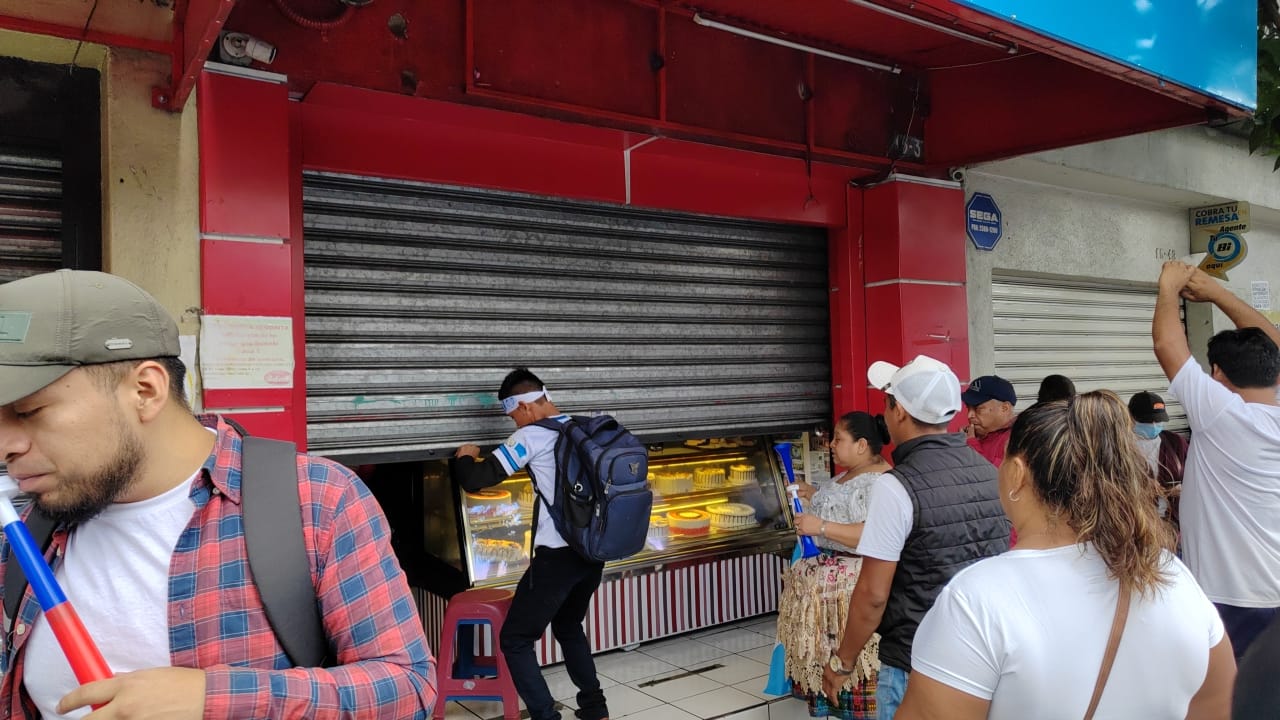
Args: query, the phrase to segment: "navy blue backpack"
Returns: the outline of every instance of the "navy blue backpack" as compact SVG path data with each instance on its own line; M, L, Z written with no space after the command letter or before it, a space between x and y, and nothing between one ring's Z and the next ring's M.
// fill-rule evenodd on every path
M571 547L586 559L601 562L625 558L639 552L645 545L654 496L647 482L647 452L644 445L611 416L574 416L563 423L552 419L538 421L537 425L560 433L555 450L557 470L555 497L547 505L557 531ZM539 491L540 502L547 503Z

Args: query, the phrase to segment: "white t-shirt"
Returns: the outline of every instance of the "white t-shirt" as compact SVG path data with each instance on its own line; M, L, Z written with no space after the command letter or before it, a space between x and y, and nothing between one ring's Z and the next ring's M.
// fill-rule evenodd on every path
M71 534L55 577L114 674L171 665L168 610L170 565L178 538L190 523L195 508L189 497L196 472L187 481L156 497L137 502L111 504L100 515L76 528ZM60 699L79 685L42 613L32 626L26 648L24 685L45 719L82 718L90 711L86 708L64 716L54 712Z
M494 454L509 476L528 466L542 496L549 502L554 500L557 469L555 454L555 447L560 434L550 429L531 424L518 429L501 445L496 449ZM537 525L537 535L534 541L534 547L541 546L552 548L566 547L567 543L558 533L545 503L538 502L539 510ZM570 418L562 414L549 418L562 423Z
M976 563L958 573L944 589L920 625L913 644L912 669L967 694L991 701L988 720L1078 720L1086 713L1105 651L1118 597L1118 583L1107 578L1104 560L1089 546L1072 546L1047 550L1014 550ZM1205 681L1210 649L1223 639L1224 628L1217 612L1180 560L1165 552L1170 584L1157 589L1155 597L1134 597L1112 669L1095 716L1097 720L1161 720L1185 717L1190 700Z
M1180 517L1186 563L1209 598L1232 606L1264 608L1280 607L1280 407L1247 402L1205 373L1194 359L1190 357L1171 382L1170 389L1185 409L1193 433L1184 472Z
M866 522L857 550L858 555L897 563L914 524L914 508L910 497L898 478L891 473L884 473L876 481L871 490L871 498Z

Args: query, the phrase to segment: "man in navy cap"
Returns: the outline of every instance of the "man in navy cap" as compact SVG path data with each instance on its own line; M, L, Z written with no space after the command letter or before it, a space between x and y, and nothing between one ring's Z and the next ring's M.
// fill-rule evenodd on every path
M967 409L969 425L963 429L969 440L969 444L985 458L999 468L1003 460L1010 433L1010 429L1016 417L1014 410L1017 398L1014 388L1010 382L998 376L988 375L973 379L962 394L962 399Z

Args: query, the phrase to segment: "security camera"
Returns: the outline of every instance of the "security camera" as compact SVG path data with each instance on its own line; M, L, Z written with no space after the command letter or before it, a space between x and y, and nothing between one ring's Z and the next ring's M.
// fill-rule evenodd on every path
M247 66L255 60L264 64L271 64L276 54L276 48L270 44L244 33L232 32L223 32L219 40L218 45L219 58L222 62L236 65Z
M966 169L963 167L953 167L948 170L948 175L951 180L960 183L964 182L966 175Z

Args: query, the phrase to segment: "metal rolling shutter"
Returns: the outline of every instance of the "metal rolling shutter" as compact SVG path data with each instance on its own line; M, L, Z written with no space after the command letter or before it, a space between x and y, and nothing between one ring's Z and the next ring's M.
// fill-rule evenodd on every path
M494 399L498 383L513 366L529 366L545 381L558 405L568 412L608 411L642 437L659 439L808 428L830 416L826 238L822 231L695 216L663 214L632 208L308 171L304 178L308 449L316 453L366 461L437 456L466 441L499 442L514 429Z
M60 268L63 260L63 247L61 210L62 200L61 162L58 158L0 147L0 284ZM21 512L29 502L29 497L20 495L15 498L15 506ZM0 459L0 474L5 471L7 465Z
M63 267L62 208L62 162L55 157L44 156L25 151L7 150L0 146L0 283Z
M1156 392L1166 400L1172 430L1184 430L1187 425L1184 411L1168 392L1168 382L1154 355L1150 329L1157 294L1153 286L1089 283L1066 280L994 275L992 285L995 340L995 373L1013 382L1022 409L1034 403L1041 379L1048 374L1061 374L1071 378L1080 392L1109 388L1126 401L1139 391Z

